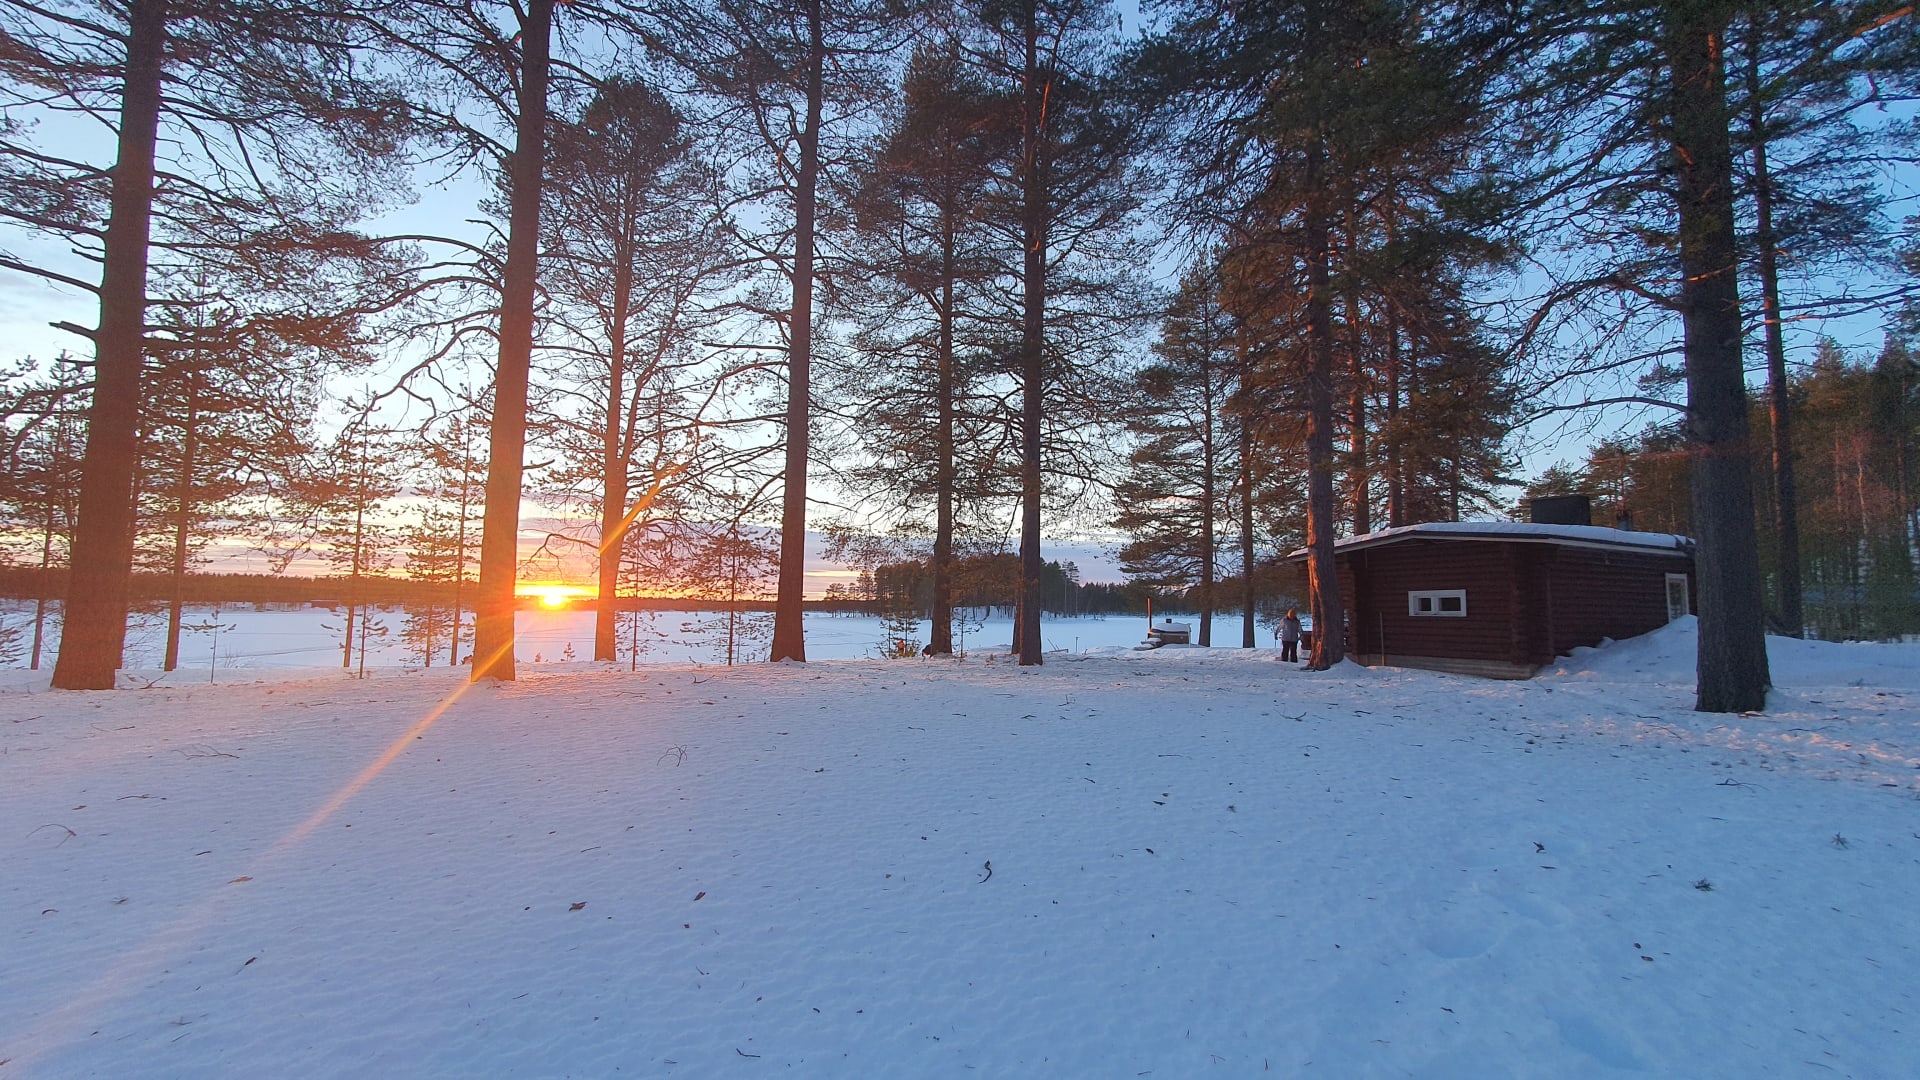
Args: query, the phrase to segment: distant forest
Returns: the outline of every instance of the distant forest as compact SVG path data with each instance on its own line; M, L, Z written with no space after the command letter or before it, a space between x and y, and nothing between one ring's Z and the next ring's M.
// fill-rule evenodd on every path
M365 577L190 573L180 578L179 599L186 605L310 604L445 607L455 602L454 584L391 576ZM1138 583L1079 583L1074 565L1050 561L1046 565L1043 611L1055 615L1144 614L1150 609L1173 612L1197 610L1184 590L1157 589ZM852 585L830 585L823 597L807 601L807 609L868 614L911 613L920 619L931 618L931 569L924 563L895 563L864 573ZM1011 610L1017 602L1017 560L1004 556L960 561L961 588L955 593L959 607ZM0 600L59 600L68 586L63 569L0 564ZM622 596L615 597L615 610L711 610L727 606L720 597ZM175 577L163 572L144 572L133 575L131 598L137 606L166 604L175 598ZM772 610L769 599L736 600L742 610ZM568 600L570 608L597 607L592 597ZM520 608L540 607L538 597L521 596Z

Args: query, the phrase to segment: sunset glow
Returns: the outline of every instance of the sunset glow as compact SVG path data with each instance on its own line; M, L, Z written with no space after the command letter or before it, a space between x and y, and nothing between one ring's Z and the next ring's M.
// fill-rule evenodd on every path
M594 591L585 587L561 583L539 582L521 584L516 591L518 596L536 598L542 607L555 610L567 607L571 601L581 598L590 598L594 596Z

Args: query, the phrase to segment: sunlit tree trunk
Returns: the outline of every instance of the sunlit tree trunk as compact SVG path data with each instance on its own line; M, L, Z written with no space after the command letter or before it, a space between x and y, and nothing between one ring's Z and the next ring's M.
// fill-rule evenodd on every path
M1372 531L1367 398L1369 379L1366 363L1363 312L1358 287L1355 283L1348 288L1345 298L1348 327L1348 402L1347 417L1349 436L1347 477L1354 535L1363 535ZM1349 194L1346 217L1347 241L1349 252L1357 252L1360 246L1358 213Z
M61 639L51 686L62 689L111 689L122 657L128 613L134 527L134 477L138 457L137 430L141 390L149 240L154 188L154 166L168 15L166 0L132 0L128 7L128 27L116 164L112 171L109 219L105 236L93 384Z
M1311 136L1306 153L1306 189L1303 225L1309 293L1307 304L1307 467L1307 562L1309 602L1314 628L1309 668L1324 671L1344 659L1344 613L1335 561L1335 536L1333 364L1333 339L1329 264L1330 230L1326 215L1325 147L1320 135Z
M544 156L553 0L530 0L521 22L521 55L515 149L510 162L509 234L502 291L479 582L475 610L473 679L514 679L515 584L517 579L519 507L522 488L538 250L541 185Z
M616 606L621 552L627 530L625 510L629 493L627 460L623 445L623 406L626 400L626 331L633 282L632 259L623 257L613 268L614 272L607 394L602 420L602 489L598 555L598 581L595 632L594 660L617 660Z

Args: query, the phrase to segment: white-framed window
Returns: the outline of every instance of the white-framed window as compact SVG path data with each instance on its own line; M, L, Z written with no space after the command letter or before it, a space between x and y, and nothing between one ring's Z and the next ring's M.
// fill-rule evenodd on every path
M1666 573L1665 582L1668 617L1669 621L1691 614L1690 607L1689 578L1687 574L1673 573Z
M1408 614L1415 617L1463 617L1467 614L1466 603L1466 591L1462 589L1412 591L1408 592Z

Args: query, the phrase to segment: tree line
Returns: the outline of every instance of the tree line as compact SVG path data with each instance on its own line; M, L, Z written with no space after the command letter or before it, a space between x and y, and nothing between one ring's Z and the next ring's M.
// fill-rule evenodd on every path
M1802 623L1784 623L1784 582L1776 524L1783 516L1772 503L1769 461L1755 460L1756 520L1770 600L1767 616L1775 632L1837 640L1897 640L1920 632L1920 476L1915 476L1916 419L1920 419L1920 367L1907 341L1894 337L1873 357L1852 356L1831 340L1822 343L1810 366L1789 375L1784 394L1794 422L1795 505L1786 517L1796 523ZM1590 494L1598 519L1635 529L1691 533L1691 467L1681 432L1672 423L1655 423L1635 434L1599 441L1580 467L1552 469L1528 486L1528 495ZM1773 433L1762 390L1750 394L1754 444L1769 445Z
M407 572L453 583L473 616L473 678L510 678L523 497L563 509L588 525L547 535L534 558L589 557L603 596L689 589L772 596L771 659L805 659L800 616L808 526L925 538L932 651L948 652L965 553L987 545L1018 561L1016 651L1040 663L1044 524L1107 519L1130 535L1128 569L1164 587L1233 585L1251 617L1263 560L1303 546L1317 668L1341 659L1335 536L1488 508L1512 477L1511 431L1543 412L1605 404L1604 379L1653 380L1616 399L1657 399L1685 410L1701 577L1701 708L1755 708L1766 687L1743 344L1807 313L1900 304L1910 284L1866 294L1826 288L1819 271L1883 259L1892 246L1884 171L1912 157L1912 123L1874 110L1912 100L1916 72L1912 5L1583 0L1165 2L1148 6L1149 28L1124 28L1099 0L969 0L963 4L440 0L381 8L337 2L0 0L0 218L10 231L0 270L98 298L77 356L20 365L6 380L8 537L16 561L69 568L56 687L112 687L136 565L163 565L178 582L224 533L282 561L319 554L351 582L388 572L404 519ZM480 188L469 232L412 229L417 192L453 180ZM612 605L603 605L594 656L616 655ZM1155 278L1184 267L1179 289L1158 295Z
M937 592L930 558L892 562L859 571L853 581L828 585L824 602L831 609L903 616L914 621L933 619ZM1066 616L1142 613L1157 593L1138 583L1081 582L1079 567L1072 561L1047 560L1042 567L1041 611ZM1012 611L1020 604L1021 560L1010 552L968 554L955 559L949 570L955 587L946 599L950 605L983 612L995 610Z

